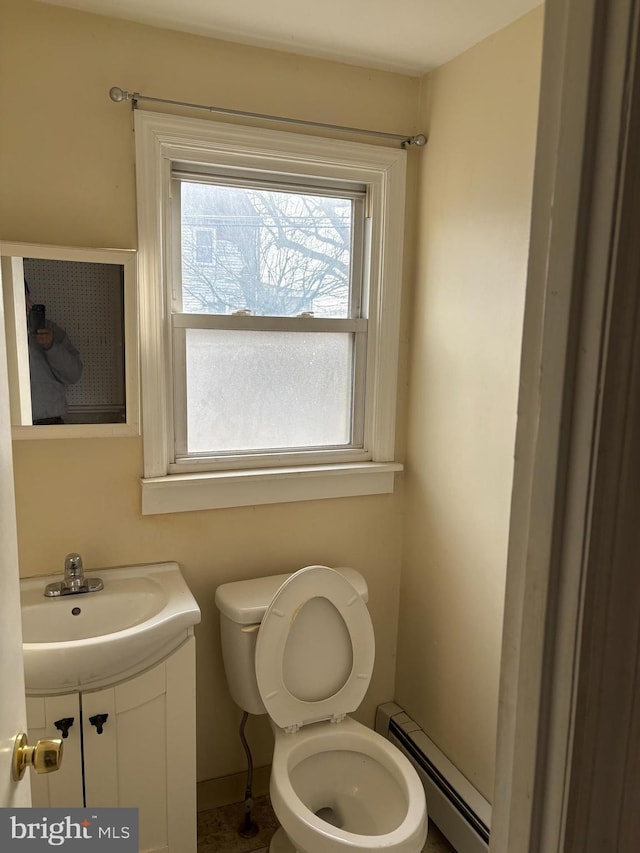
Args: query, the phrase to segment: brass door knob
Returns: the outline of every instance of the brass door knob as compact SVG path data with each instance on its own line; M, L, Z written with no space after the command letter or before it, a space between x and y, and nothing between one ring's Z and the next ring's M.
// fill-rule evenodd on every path
M63 741L59 738L41 738L32 746L28 745L26 733L20 733L15 739L12 763L12 775L14 780L18 781L22 779L26 770L27 766L31 766L37 774L48 773L60 769L63 753Z

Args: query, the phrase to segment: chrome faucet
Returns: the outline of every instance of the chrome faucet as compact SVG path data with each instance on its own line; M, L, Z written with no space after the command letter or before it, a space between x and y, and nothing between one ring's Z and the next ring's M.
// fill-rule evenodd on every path
M45 588L44 595L48 597L53 597L98 591L103 589L103 583L101 579L97 578L85 578L84 573L82 558L78 553L70 553L65 557L64 574L64 580L60 582L49 583Z

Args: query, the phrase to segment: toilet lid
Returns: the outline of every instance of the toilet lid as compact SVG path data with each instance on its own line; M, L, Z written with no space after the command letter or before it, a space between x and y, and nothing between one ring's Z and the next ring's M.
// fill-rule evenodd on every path
M374 633L368 610L363 600L349 581L337 571L323 566L309 566L291 575L275 594L262 620L256 642L255 661L257 682L261 697L269 715L280 728L294 730L305 724L330 719L339 720L359 706L369 686L375 655Z

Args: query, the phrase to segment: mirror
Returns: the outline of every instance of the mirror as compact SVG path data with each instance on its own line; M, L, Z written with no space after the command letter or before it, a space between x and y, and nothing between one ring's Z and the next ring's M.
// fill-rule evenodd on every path
M65 248L18 243L0 243L3 301L6 329L13 438L63 438L138 434L138 423L135 252L131 250Z

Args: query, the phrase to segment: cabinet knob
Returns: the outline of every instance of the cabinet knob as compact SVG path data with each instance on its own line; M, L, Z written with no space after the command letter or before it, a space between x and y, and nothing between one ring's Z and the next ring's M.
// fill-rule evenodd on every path
M29 746L27 740L27 734L19 733L15 739L12 762L12 775L15 782L22 779L26 770L27 766L31 766L36 773L40 774L52 772L60 769L63 753L63 741L58 738L42 738L36 741L35 745Z
M63 739L68 738L69 734L69 730L72 726L74 722L74 717L69 717L67 718L63 718L59 720L54 722L54 726L60 731Z
M108 718L108 712L103 714L97 714L89 718L90 724L96 727L97 734L100 735L103 733L103 728Z

